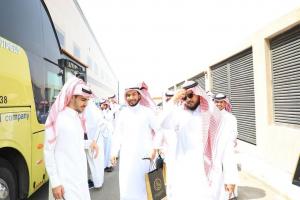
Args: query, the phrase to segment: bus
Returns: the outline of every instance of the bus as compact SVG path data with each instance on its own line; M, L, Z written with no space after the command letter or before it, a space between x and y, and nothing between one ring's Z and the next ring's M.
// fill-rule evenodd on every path
M61 88L70 75L80 76L86 79L87 73L87 65L81 62L69 52L61 48L56 30L48 9L43 0L6 0L1 1L0 12L0 200L8 200L25 199L31 195L43 185L48 179L45 168L43 156L45 122L50 108Z

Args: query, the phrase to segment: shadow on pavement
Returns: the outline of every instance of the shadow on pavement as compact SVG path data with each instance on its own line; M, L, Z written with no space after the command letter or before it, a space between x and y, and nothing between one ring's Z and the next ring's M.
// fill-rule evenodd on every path
M238 186L238 194L239 200L246 200L262 198L266 196L266 192L263 190L259 188L246 186Z

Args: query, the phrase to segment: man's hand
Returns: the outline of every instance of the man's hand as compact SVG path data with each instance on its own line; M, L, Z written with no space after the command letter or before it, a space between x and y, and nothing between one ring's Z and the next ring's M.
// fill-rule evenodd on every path
M64 195L64 189L62 185L60 185L54 188L52 188L53 197L56 199L63 199Z
M111 162L113 166L116 166L117 164L117 157L116 156L112 156L111 158Z
M227 191L230 195L229 197L230 199L233 192L234 194L235 184L225 184L225 191Z
M99 149L97 143L94 141L93 140L90 146L91 151L94 158L97 158L99 151Z
M176 92L174 96L173 96L171 100L176 104L182 102L182 100L185 96L186 94L186 90L185 89L181 89L177 91Z
M149 152L149 157L152 162L155 158L157 153L157 150L156 149L152 149L150 153Z

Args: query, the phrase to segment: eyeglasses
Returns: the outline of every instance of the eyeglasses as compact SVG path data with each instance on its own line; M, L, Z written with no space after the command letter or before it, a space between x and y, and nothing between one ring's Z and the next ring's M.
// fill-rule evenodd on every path
M194 94L192 93L187 93L185 96L185 98L184 96L182 100L186 101L189 97L189 99L193 98Z

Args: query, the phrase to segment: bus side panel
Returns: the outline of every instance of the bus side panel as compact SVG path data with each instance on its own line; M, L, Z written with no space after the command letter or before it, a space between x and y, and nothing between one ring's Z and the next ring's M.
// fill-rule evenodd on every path
M34 172L32 175L32 182L33 184L29 187L34 191L38 189L39 187L43 185L43 184L47 179L45 167L45 163L43 158L44 138L44 131L42 131L40 132L34 133L32 136L32 152L34 152L32 155L32 171Z
M8 147L16 148L24 157L26 161L29 175L29 195L33 193L44 181L45 177L45 170L43 160L43 146L39 145L43 143L44 129L44 125L38 123L35 110L29 65L28 58L24 50L17 45L5 39L0 36L0 98L0 110L1 114L0 125L0 149L4 147Z
M6 108L0 107L0 150L5 159L10 161L14 171L18 174L17 180L18 182L18 186L21 185L27 188L28 182L29 180L28 173L31 173L30 169L31 157L31 126L30 122L31 114L29 107L24 107ZM27 195L28 191L22 191ZM20 183L24 180L23 184ZM25 161L21 163L20 161Z
M32 91L30 76L29 66L27 57L23 49L11 42L5 39L0 36L0 66L1 66L0 70L1 74L0 83L0 107L4 106L6 107L11 106L9 107L20 106L30 106L32 99L32 95L31 89Z

